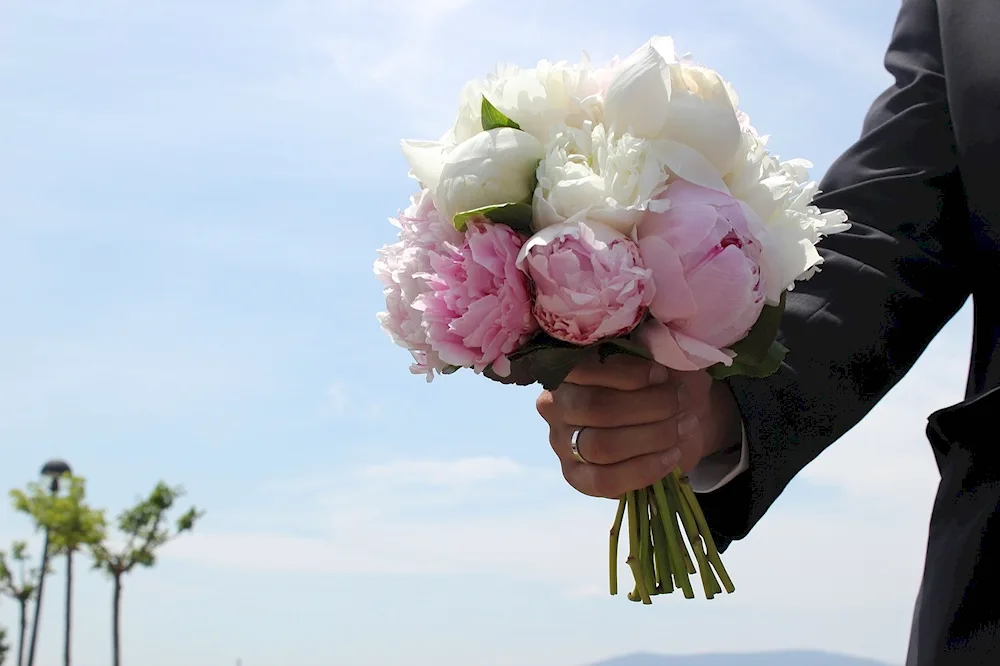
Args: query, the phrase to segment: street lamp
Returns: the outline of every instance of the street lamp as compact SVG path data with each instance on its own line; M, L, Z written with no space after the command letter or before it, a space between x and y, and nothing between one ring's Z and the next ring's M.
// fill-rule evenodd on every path
M49 548L49 531L47 527L45 532L41 563L36 600L35 615L33 621L32 633L27 662L27 666L33 666L36 648L41 610L41 605L44 582L47 571ZM55 459L49 461L41 468L41 476L50 480L49 490L55 496L59 490L59 479L71 473L71 469L68 463L62 460Z
M58 490L60 478L71 473L71 469L68 463L59 459L49 460L42 468L41 473L42 477L48 477L51 481L50 490L55 494Z

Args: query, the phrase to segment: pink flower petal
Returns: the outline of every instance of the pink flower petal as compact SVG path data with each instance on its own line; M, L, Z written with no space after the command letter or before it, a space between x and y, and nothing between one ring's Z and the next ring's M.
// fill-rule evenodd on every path
M656 291L650 304L650 312L660 321L669 321L691 318L698 312L698 305L684 277L684 270L679 256L673 247L664 239L658 236L650 235L639 238L639 248L644 264L651 270L653 282L656 286Z
M531 299L526 276L515 265L523 241L510 227L481 222L471 222L462 242L441 244L427 250L429 268L423 274L428 289L413 301L413 309L421 314L420 320L427 346L446 364L483 370L495 363L510 370L507 356L526 342L537 329L537 323L531 313Z
M732 359L729 355L714 347L666 326L652 318L643 323L639 330L639 338L650 352L656 362L669 368L682 371L695 371L707 368L718 363L731 365Z
M719 347L725 347L732 344L742 337L756 321L763 307L763 294L756 288L760 276L753 273L757 268L736 245L724 248L711 262L706 263L687 276L688 289L700 296L699 316L690 320L682 329L686 334Z
M713 346L681 332L674 331L674 335L677 343L687 356L689 360L700 369L707 368L718 363L728 366L732 364L732 356Z
M522 250L519 264L533 280L536 294L533 312L543 330L558 339L582 346L630 332L643 318L654 291L651 272L644 268L638 248L631 240L618 232L593 221L579 217L557 225L548 227L527 241Z
M637 227L638 241L645 265L652 271L656 292L649 310L658 323L644 326L643 334L659 362L675 369L705 368L715 363L732 363L728 347L744 337L760 316L767 292L760 264L763 243L753 232L763 230L757 219L747 217L746 208L726 193L676 180L668 185L662 196L669 204L668 208L648 211Z
M675 332L660 322L654 319L650 319L643 323L638 332L640 339L645 347L649 350L654 360L658 363L669 368L682 371L693 371L702 369L690 360L675 338Z

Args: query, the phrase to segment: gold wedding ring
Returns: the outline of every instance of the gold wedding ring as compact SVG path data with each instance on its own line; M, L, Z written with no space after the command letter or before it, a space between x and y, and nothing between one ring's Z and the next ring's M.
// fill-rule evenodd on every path
M570 446L571 452L574 458L581 463L586 464L591 464L581 455L579 448L579 440L582 433L587 427L581 427L576 429L575 429L571 437Z

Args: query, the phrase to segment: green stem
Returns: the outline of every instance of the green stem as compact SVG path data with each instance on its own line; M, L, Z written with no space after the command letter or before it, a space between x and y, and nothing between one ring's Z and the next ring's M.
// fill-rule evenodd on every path
M707 599L712 599L717 591L721 592L708 560L703 550L703 544L699 534L697 524L689 506L680 488L680 482L672 476L668 480L667 484L669 496L680 508L680 517L696 559L705 594Z
M655 589L655 581L652 568L652 549L648 507L648 490L644 488L636 491L636 509L639 520L639 535L640 539L639 562L643 575L643 580L647 591L651 594Z
M693 514L706 545L709 560L715 569L727 593L733 593L735 588L722 562L721 557L715 544L709 526L695 494L687 478L682 477L679 485L682 493Z
M651 595L655 596L662 593L661 567L658 564L661 558L660 552L661 546L657 541L653 527L658 519L658 515L655 506L655 501L652 486L647 489L647 510L650 516L649 522L650 548L650 567L652 574L654 586Z
M609 558L609 573L610 595L617 595L618 589L618 581L617 562L619 547L619 540L621 527L627 504L627 498L624 496L620 499L614 523L610 531Z
M636 492L628 492L628 508L629 532L630 552L626 562L632 571L639 599L645 604L651 604L645 584L641 563L638 557L640 552L639 537L639 523L637 507Z
M694 598L694 594L683 559L686 554L682 549L684 548L674 513L665 491L664 485L661 481L654 485L654 491L662 522L670 555L669 559L676 584L683 592L685 598Z
M689 575L693 575L697 573L697 570L693 562L687 549L686 541L682 542L683 550L684 566L685 570ZM676 523L679 522L675 514L672 518Z
M660 511L657 506L655 490L650 495L651 529L654 539L654 555L657 577L657 584L661 593L671 594L674 589L670 565L669 550Z
M669 519L676 537L681 558L678 568L684 575L684 581L687 585L684 589L686 598L694 598L694 592L688 577L696 573L694 566L689 554L686 543L682 536L677 515L675 511L670 512Z
M646 554L645 566L647 573L647 583L649 587L651 595L655 595L658 585L656 573L655 556L655 543L653 539L652 526L652 518L649 512L649 503L653 498L653 492L651 487L646 489L646 505L643 510L646 515L646 539L648 546Z

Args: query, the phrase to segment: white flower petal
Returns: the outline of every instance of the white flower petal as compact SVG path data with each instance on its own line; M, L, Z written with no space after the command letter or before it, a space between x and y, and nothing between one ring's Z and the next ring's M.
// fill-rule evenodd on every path
M410 166L412 176L420 182L423 187L432 191L438 186L442 167L453 146L442 142L414 140L402 140L401 145L402 151Z
M725 83L717 72L705 68L692 66L673 65L668 68L670 80L669 91L670 99L663 136L686 144L696 149L722 173L729 172L741 147L742 135L740 123Z
M457 146L450 152L441 169L438 186L435 192L435 201L442 218L449 220L459 213L487 206L530 200L536 169L544 151L542 144L534 136L522 131L504 127L477 134Z
M564 222L566 218L560 215L550 203L545 198L540 185L535 191L533 195L532 206L532 222L534 229L539 230Z
M664 81L663 72L668 63L657 49L648 43L626 59L610 83L605 99L604 117L610 132L619 135L627 133L646 138L656 138L661 134L666 118L665 111L670 101L670 92Z
M664 60L669 63L679 62L678 60L673 39L668 36L654 36L646 43L650 46L655 49Z
M641 220L644 213L644 209L634 208L618 208L604 207L590 210L590 219L612 228L626 236L630 236L634 230L637 223Z
M499 66L494 74L481 81L474 81L466 85L460 96L458 117L450 134L457 143L468 139L481 130L481 100L483 95L502 112L517 122L522 129L544 142L548 140L550 128L565 124L578 127L587 121L599 121L602 110L600 101L603 91L603 70L593 70L585 54L580 63L571 65L563 62L553 63L542 59L535 68L522 69L512 65Z
M537 172L538 184L533 198L534 228L539 229L558 223L587 209L590 217L625 234L630 234L646 209L667 184L668 172L660 157L661 149L652 149L651 142L629 135L609 136L602 124L580 128L564 127L554 130ZM680 150L690 152L689 148L681 146Z
M522 246L516 261L516 265L523 270L522 266L531 250L536 247L544 247L566 236L575 237L588 236L598 243L606 244L628 237L610 227L594 221L587 216L588 211L584 211L579 214L561 223L545 227L529 238Z
M698 185L728 194L729 190L724 181L721 173L700 153L689 145L675 141L665 139L650 142L651 151L655 151L656 158L672 173L679 178Z

